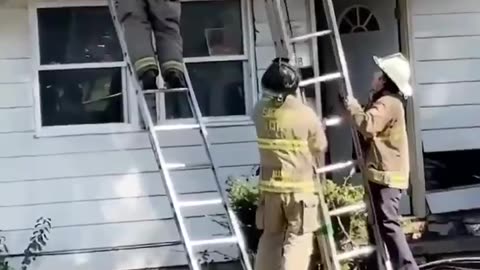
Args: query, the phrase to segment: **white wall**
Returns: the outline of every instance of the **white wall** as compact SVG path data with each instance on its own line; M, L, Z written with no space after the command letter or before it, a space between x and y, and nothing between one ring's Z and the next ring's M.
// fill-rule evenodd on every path
M31 60L29 19L25 1L18 5L0 6L0 217L0 234L6 236L11 254L23 253L35 221L39 216L52 217L53 228L49 242L45 251L69 253L61 256L45 256L35 261L33 269L40 270L68 269L72 270L119 269L135 269L182 264L186 263L182 247L178 245L179 237L147 136L145 132L42 138L34 138L33 90L31 84L34 77ZM220 178L225 179L231 175L249 174L252 166L258 163L255 132L252 125L209 129L214 152L220 166ZM167 161L187 163L206 163L206 156L201 147L199 134L183 132L164 132L160 140L165 147ZM178 172L173 174L182 199L210 198L216 195L212 174L207 170ZM261 1L254 1L257 34L256 49L259 76L274 56L269 30L266 26L265 11ZM193 233L195 239L208 238L226 231L210 218L199 215L221 213L221 209L210 208L201 213L197 211L188 213L188 224ZM305 7L298 2L289 0L294 23L302 22ZM139 249L131 248L147 244L152 246ZM10 260L18 265L21 257Z
M36 219L41 216L52 218L53 229L45 252L67 252L67 255L42 257L33 264L35 270L78 269L135 269L182 264L186 263L182 247L177 244L179 239L170 208L146 133L142 132L131 133L41 138L34 138L33 90L31 84L34 77L31 58L29 19L25 2L19 5L0 6L0 218L0 234L6 237L11 254L23 253ZM214 152L220 166L220 178L225 179L231 175L247 174L258 161L254 128L250 126L209 129ZM201 151L199 134L180 132L163 133L160 140L165 148L167 161L187 163L206 163L206 154ZM183 200L215 197L215 187L211 173L205 170L174 172L174 179ZM209 217L203 217L199 215L221 213L221 209L213 208L188 213L188 224L193 233L195 239L208 238L226 232ZM10 260L18 267L21 257ZM147 244L152 247L137 249L130 248ZM110 251L115 247L119 251Z
M480 148L480 141L478 137L480 133L480 93L479 89L480 85L480 42L480 3L475 0L412 0L411 4L415 66L416 88L419 102L423 144L425 152L448 151Z

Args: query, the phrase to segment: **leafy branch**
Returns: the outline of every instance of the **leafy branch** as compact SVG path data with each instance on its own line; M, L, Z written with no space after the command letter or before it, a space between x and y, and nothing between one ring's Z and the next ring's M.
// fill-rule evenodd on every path
M36 222L32 235L29 240L28 246L26 248L23 253L24 257L21 263L21 270L27 270L31 263L36 260L39 252L41 252L46 245L48 240L48 235L51 229L51 218L46 218L40 217ZM9 266L7 259L9 252L5 236L0 236L0 270L16 270Z
M30 243L24 251L24 258L22 261L22 270L26 270L31 263L36 260L37 253L42 251L46 244L48 240L48 234L50 233L51 225L51 219L49 218L46 219L42 217L37 220L32 235L30 238Z

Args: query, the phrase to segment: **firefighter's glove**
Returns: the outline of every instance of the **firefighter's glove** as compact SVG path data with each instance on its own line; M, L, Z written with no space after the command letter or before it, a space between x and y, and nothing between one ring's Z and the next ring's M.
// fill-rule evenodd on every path
M352 114L354 114L360 111L364 111L363 110L360 104L356 98L352 96L347 96L344 101L346 109Z
M360 106L359 102L358 101L355 97L351 96L347 96L344 100L344 103L347 108L349 108L353 106Z

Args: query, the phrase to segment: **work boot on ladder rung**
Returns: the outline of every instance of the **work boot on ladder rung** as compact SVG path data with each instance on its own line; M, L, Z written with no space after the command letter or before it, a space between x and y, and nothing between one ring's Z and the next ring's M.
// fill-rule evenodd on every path
M165 83L166 88L169 89L176 89L187 88L186 80L185 79L185 75L180 70L176 69L171 69L166 71L165 71L163 76Z
M156 89L157 87L157 82L156 82L158 74L158 71L154 69L151 69L144 72L144 73L140 75L139 79L141 82L143 90L152 89Z

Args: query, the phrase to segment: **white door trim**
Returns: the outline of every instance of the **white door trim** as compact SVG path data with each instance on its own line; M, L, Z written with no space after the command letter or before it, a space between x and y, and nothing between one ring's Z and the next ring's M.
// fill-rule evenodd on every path
M411 191L412 208L414 216L421 217L425 217L427 214L425 181L421 131L419 125L420 121L419 116L419 108L416 102L417 97L415 90L414 93L407 103L407 128L409 136L410 167ZM411 61L412 77L411 81L413 86L415 84L415 70L413 42L411 34L413 32L412 25L411 14L412 0L398 0L398 5L400 17L400 39L402 51Z

